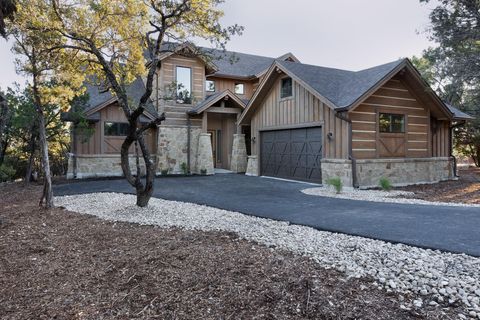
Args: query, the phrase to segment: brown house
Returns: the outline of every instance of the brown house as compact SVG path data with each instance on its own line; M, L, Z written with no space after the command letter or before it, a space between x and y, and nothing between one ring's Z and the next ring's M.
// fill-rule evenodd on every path
M408 59L401 60L356 72L302 64L290 53L274 58L246 54L212 51L219 56L211 61L192 56L189 45L182 45L163 55L156 79L157 87L151 106L145 114L146 118L158 112L165 112L167 121L147 136L157 163L158 173L180 173L185 170L195 173L214 174L214 167L255 175L262 175L321 183L330 177L340 177L347 186L376 186L381 177L388 177L395 185L434 182L453 178L455 163L452 153L451 133L453 126L472 118L440 100L424 81ZM125 120L115 104L115 98L106 93L99 94L97 88L89 87L90 103L86 113L96 130L94 136L84 142L74 133L74 145L69 168L69 177L120 175L119 150ZM129 96L138 99L144 82L139 79L129 88Z

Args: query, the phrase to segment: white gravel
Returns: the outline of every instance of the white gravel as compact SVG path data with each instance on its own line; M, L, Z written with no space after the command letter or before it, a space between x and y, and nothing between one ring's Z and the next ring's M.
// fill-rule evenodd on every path
M59 197L55 198L56 204L76 212L93 215L111 221L120 221L165 227L177 227L191 230L212 231L226 231L235 232L242 238L310 257L323 267L335 269L346 273L348 277L370 277L374 279L374 284L389 291L397 292L403 308L408 309L437 303L448 304L462 303L466 308L466 316L480 319L480 259L466 255L446 253L364 238L316 230L312 228L272 220L253 217L242 214L200 205L152 198L147 208L135 207L135 196L115 193L97 193L91 194ZM414 302L412 294L416 295Z
M398 203L403 204L437 205L443 206L472 207L480 207L480 204L453 203L451 202L435 202L410 198L416 194L413 192L394 190L390 191L357 189L351 188L345 188L341 193L337 194L333 188L328 186L324 186L322 187L317 187L304 189L302 192L308 195L328 197L344 199L365 201L378 202Z

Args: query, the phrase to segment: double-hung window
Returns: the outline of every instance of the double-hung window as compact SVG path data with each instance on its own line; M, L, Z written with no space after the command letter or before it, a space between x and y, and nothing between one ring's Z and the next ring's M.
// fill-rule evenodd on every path
M192 104L192 72L191 68L178 66L176 68L176 102L180 104Z

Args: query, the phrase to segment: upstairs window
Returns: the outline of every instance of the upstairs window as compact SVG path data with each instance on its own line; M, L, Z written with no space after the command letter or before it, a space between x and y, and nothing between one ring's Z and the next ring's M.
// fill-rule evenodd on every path
M192 83L191 68L176 66L176 102L180 104L192 104Z
M235 86L234 90L235 94L237 94L241 95L245 94L245 90L244 85L243 83L236 83Z
M209 92L215 92L215 81L211 80L206 80L206 91Z
M285 98L292 97L293 93L292 86L292 78L285 78L281 79L281 85L280 96L281 98Z
M107 136L126 136L128 132L129 123L109 122L105 122L104 125L104 135Z
M399 114L380 113L379 116L379 131L382 133L404 133L405 131L405 115Z

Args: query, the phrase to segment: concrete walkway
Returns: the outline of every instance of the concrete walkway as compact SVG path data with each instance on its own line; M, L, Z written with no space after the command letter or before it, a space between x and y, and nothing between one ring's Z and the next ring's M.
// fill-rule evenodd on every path
M165 199L197 203L256 216L287 221L292 223L310 226L322 230L337 232L423 247L480 256L480 208L380 203L339 199L305 195L299 191L312 186L306 184L233 174L217 174L213 176L179 177L158 178L156 182L154 196ZM55 195L62 195L98 192L114 192L133 193L134 189L129 186L124 179L117 180L85 181L54 186Z

